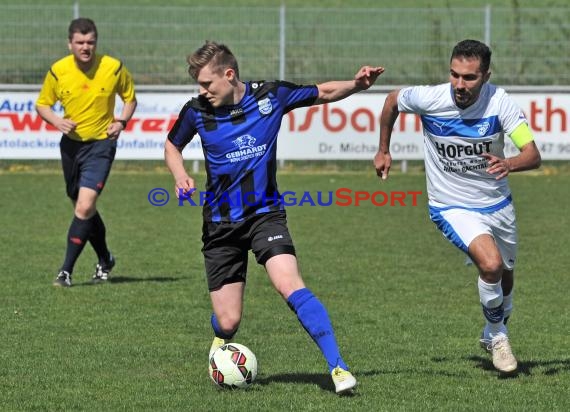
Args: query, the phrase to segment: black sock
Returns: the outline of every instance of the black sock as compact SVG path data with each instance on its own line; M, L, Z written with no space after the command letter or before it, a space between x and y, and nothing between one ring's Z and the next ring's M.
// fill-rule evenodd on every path
M96 213L92 218L93 223L89 240L98 257L99 263L103 265L108 264L110 259L110 254L107 246L106 239L106 229L103 221L101 217L97 211Z
M88 239L91 232L93 218L88 219L86 220L80 219L75 215L68 230L67 243L67 248L64 262L61 270L69 272L71 274L73 270L75 263L82 251Z

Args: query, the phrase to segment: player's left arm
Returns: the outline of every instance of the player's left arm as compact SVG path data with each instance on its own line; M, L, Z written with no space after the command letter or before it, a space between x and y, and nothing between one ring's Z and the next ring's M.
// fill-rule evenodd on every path
M107 129L107 133L110 138L118 138L121 131L125 129L128 122L132 117L137 107L137 102L134 83L132 76L125 66L121 66L120 76L117 87L118 87L117 93L123 101L124 104L120 116L114 119Z
M368 89L384 71L384 67L379 67L363 66L355 75L353 80L341 81L331 81L320 84L317 85L318 91L318 96L314 104L322 104L337 101L345 98L359 91Z
M488 153L481 155L488 159L488 165L487 172L491 174L497 174L496 179L500 179L507 176L511 172L516 172L534 169L538 168L541 163L541 155L535 143L530 129L526 123L522 123L511 133L510 137L519 150L519 154L515 156L503 159Z
M133 101L125 102L120 116L117 120L123 120L127 122L131 119L135 111L137 106L137 102L136 97Z
M122 131L126 129L128 121L130 120L134 113L137 106L137 102L136 99L128 102L125 102L120 116L114 119L114 121L110 123L107 129L107 134L109 138L113 139L117 139Z

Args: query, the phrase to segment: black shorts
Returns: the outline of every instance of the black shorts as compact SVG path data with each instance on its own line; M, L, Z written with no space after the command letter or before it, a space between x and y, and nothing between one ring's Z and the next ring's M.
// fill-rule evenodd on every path
M63 172L66 185L67 195L73 200L77 200L80 187L86 187L94 190L100 194L103 189L110 172L111 166L115 157L117 142L115 139L108 139L85 142L74 141L65 135L61 138L60 147Z
M282 254L295 255L295 248L287 227L286 213L283 211L260 214L249 218L241 222L233 223L221 222L223 223L204 222L202 239L203 243L202 251L205 259L206 276L209 290L212 291L220 288L223 284L237 282L245 282L248 262L248 251L251 249L255 255L257 263L264 265L271 257Z

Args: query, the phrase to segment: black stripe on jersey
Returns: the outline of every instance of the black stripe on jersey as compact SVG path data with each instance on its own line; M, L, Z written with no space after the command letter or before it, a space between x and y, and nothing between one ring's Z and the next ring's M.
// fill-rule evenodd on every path
M280 87L287 87L293 89L297 89L303 87L290 82L284 81L262 82L256 82L262 86L254 89L252 86L252 95L258 100L265 98L269 94L277 95L277 89ZM313 105L316 100L318 96L317 97L305 99L285 108L284 113L287 113L297 108L301 107L305 107Z
M202 111L204 112L200 112L204 126L205 130L208 131L212 131L216 130L218 126L217 123L214 112L208 112Z
M305 107L313 105L317 98L317 97L313 98L308 98L304 100L300 101L293 105L289 106L286 107L284 113L287 113L297 108L301 107Z
M212 131L217 129L218 127L213 106L212 106L204 96L199 95L198 97L192 99L189 103L193 109L201 115L203 121L204 127L206 131Z
M230 203L229 199L223 199L229 202L220 202L218 205L220 214L222 221L231 221L230 212ZM221 192L229 196L229 192L228 189L231 185L232 181L231 180L231 176L227 174L219 175L219 185Z
M250 87L249 94L255 97L256 101L266 97L270 91L273 91L277 89L277 82L256 81L250 83Z
M268 196L273 196L277 191L277 183L276 178L277 168L277 164L276 159L273 158L273 159L267 162L267 175L269 179L268 180L266 191Z
M277 169L277 163L276 159L272 159L271 161L267 162L267 171L268 181L266 189L266 198L271 199L275 197L279 197L280 195L277 189L276 173ZM276 211L280 210L279 204L274 203L269 207L269 211Z
M205 166L207 179L206 184L206 192L214 193L214 187L212 186L211 175L210 165L204 149ZM208 222L212 221L212 217L213 215L211 206L208 202L204 202L203 207L203 218L204 222Z
M53 71L51 67L49 71L49 72L57 81L59 80L55 73Z
M181 110L178 117L176 121L169 132L167 137L181 152L185 146L192 140L193 136L184 136L184 140L180 141L174 141L175 137L178 133L178 131L187 111L192 107L192 103L193 99L186 103Z
M115 73L113 74L118 75L121 70L123 66L122 60L121 62L120 60L120 64L118 68L115 72Z
M247 170L244 174L240 182L241 193L243 202L243 211L242 215L245 217L250 215L253 211L257 209L257 206L255 206L256 197L254 192L255 188L253 170Z

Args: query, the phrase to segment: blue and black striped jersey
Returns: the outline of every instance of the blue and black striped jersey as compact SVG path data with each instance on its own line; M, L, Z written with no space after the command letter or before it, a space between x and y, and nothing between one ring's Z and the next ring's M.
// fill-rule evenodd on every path
M315 85L303 86L283 81L272 82L247 82L245 94L241 101L236 105L214 108L204 97L199 96L186 103L167 137L180 151L198 134L200 136L205 159L207 175L206 190L200 194L204 205L203 212L205 222L237 222L255 214L265 213L285 209L277 188L276 173L277 166L276 161L277 139L283 116L294 108L312 106L318 96L318 89Z

